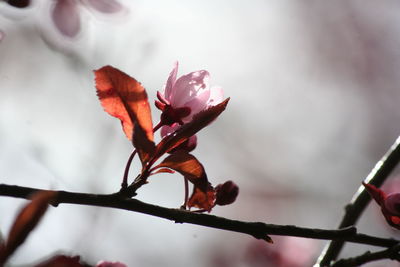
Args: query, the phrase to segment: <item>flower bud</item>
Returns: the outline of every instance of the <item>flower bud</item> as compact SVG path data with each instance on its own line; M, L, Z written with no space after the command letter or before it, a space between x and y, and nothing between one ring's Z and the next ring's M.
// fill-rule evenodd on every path
M223 184L219 184L215 189L216 193L216 199L215 204L220 205L228 205L233 203L236 199L238 195L239 191L239 187L232 181L228 181Z

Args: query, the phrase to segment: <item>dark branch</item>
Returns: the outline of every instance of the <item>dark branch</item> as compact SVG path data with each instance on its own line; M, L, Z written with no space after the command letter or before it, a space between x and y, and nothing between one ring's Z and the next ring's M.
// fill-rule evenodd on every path
M331 266L333 267L346 267L359 266L366 263L370 262L384 259L388 259L400 261L400 257L399 253L400 249L400 245L399 244L390 248L380 251L373 253L372 253L368 251L365 253L359 256L351 258L346 259L342 259L336 262Z
M382 158L377 163L370 173L365 179L364 182L380 187L400 161L400 135ZM338 228L340 229L355 225L358 219L365 209L371 199L368 193L364 187L360 185L360 187L353 197L350 203L346 206L345 213ZM328 266L331 262L337 258L346 240L336 240L327 245L321 254L318 259L317 266Z
M334 240L340 240L383 247L392 247L400 242L394 239L388 239L375 237L356 233L356 228L352 227L338 230L330 230L305 228L289 225L281 225L267 224L260 222L248 222L229 219L207 214L203 214L179 209L174 209L166 208L142 202L136 199L122 198L120 193L107 195L103 195L80 193L61 191L55 191L58 195L56 201L52 204L55 206L65 203L94 206L115 208L138 212L163 218L179 223L187 223L247 234L259 239L269 240L268 235L273 235L292 236L317 239ZM31 194L40 190L40 189L0 184L0 195L28 199Z

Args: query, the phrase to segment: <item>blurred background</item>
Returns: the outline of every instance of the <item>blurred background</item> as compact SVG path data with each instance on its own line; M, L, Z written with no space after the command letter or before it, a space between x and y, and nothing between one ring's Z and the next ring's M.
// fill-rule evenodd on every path
M400 133L400 74L400 3L396 1L271 1L253 0L251 4L236 0L206 1L169 1L119 0L119 9L110 13L90 5L88 0L64 0L73 20L79 21L79 30L69 35L54 23L54 0L35 0L27 8L18 8L0 1L0 28L3 33L0 43L0 183L51 189L98 193L111 193L119 190L124 167L133 148L122 132L119 121L103 112L95 92L92 70L110 64L133 76L146 87L152 104L156 91L162 89L175 60L180 62L179 75L202 69L210 71L212 85L220 85L231 99L227 109L217 120L198 135L198 146L193 153L203 164L212 183L216 185L230 179L240 186L240 195L234 204L213 209L212 214L243 220L331 229L337 228L345 207L363 179ZM213 267L236 266L311 266L326 242L295 238L276 238L273 246L255 240L245 235L172 222L146 215L110 209L68 205L49 209L42 222L12 258L11 265L26 266L59 252L71 255L81 255L84 260L93 264L101 260L120 261L130 266L208 266ZM172 208L180 207L183 199L183 184L180 175L163 174L151 178L149 184L141 188L137 199ZM386 237L400 237L387 226L376 204L372 202L358 224L359 232ZM26 201L0 197L0 232L6 235L17 212ZM341 256L348 257L379 248L347 244ZM381 261L367 266L400 266L392 261ZM397 169L389 180L395 184L400 175ZM131 170L131 180L138 172L138 161ZM154 123L158 122L160 112L153 108Z

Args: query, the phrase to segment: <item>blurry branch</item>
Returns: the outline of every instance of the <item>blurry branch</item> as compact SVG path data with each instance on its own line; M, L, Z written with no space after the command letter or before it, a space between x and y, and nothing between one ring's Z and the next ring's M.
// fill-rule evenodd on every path
M397 245L400 241L393 239L387 239L361 234L357 234L356 228L352 227L336 230L330 230L305 228L289 225L281 225L267 224L260 222L248 222L229 219L212 215L193 212L180 209L174 209L162 207L142 202L136 199L122 198L119 193L104 195L61 191L43 190L45 191L57 193L57 198L50 204L57 206L64 203L84 205L115 208L147 214L174 221L176 223L187 223L236 232L250 235L258 239L263 239L267 241L271 241L268 235L277 235L329 240L338 240L384 247L391 247ZM0 195L27 199L31 194L42 190L38 189L4 184L0 184Z
M400 160L400 135L394 143L381 159L377 163L365 179L364 182L371 184L379 188L384 182L391 172L396 167ZM366 189L362 186L360 181L360 187L353 197L350 203L345 208L345 213L338 228L340 229L355 225L358 219L365 209L371 199ZM320 255L316 266L329 266L329 263L337 258L346 240L336 240L327 245Z
M332 265L330 266L335 267L346 267L359 266L366 263L378 260L387 259L395 260L400 261L400 253L399 255L400 248L400 244L399 244L387 249L373 253L369 251L359 256L351 258L346 259L342 259L336 262Z

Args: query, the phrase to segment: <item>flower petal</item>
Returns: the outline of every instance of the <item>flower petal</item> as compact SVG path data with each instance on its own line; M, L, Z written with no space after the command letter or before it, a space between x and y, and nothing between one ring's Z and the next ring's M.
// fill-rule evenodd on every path
M124 8L123 7L118 1L114 0L86 0L87 4L88 5L89 5L94 9L102 13L115 13L120 11Z
M80 23L80 19L78 7L76 0L57 0L54 7L52 11L52 18L54 23L57 28L64 36L71 37L75 37L79 32L81 27Z
M211 92L209 100L207 104L210 106L214 106L222 102L224 99L223 89L221 87L215 86L213 87L211 87L210 92Z
M163 138L168 135L172 133L179 128L179 124L178 123L174 123L174 124L170 126L164 125L166 126L161 127L160 134L162 138Z
M210 90L204 90L204 91L199 94L199 95L195 97L191 100L183 105L185 107L189 107L191 111L190 115L182 119L183 122L190 122L193 116L194 115L207 108L207 102L209 101L210 97Z
M171 98L173 87L175 83L178 70L179 65L178 61L176 61L172 70L169 75L167 82L164 89L164 96L169 102L171 99Z
M119 262L102 261L101 261L97 263L96 267L126 267L128 266L123 263Z
M209 78L209 73L205 70L199 70L201 71L196 71L182 76L177 80L173 88L170 102L173 107L181 107L185 103L189 102L195 97L197 97L200 92L208 88L209 86L208 82Z

